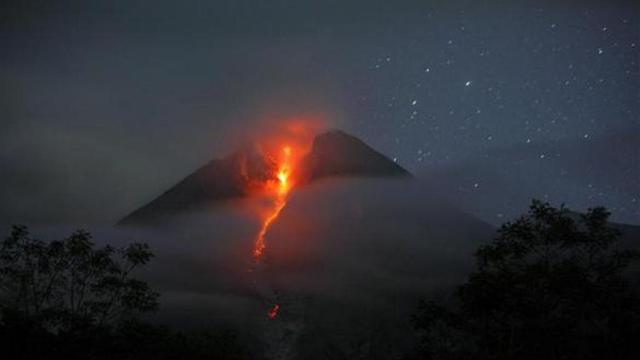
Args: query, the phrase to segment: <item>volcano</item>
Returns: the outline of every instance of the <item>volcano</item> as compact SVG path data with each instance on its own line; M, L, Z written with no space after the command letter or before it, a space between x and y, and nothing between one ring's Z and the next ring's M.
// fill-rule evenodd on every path
M362 356L341 358L373 359L375 354L387 354L391 348L400 349L390 357L397 357L412 346L414 332L408 319L423 293L450 287L461 281L473 264L473 249L493 236L494 228L450 204L396 163L355 137L337 129L307 138L304 144L279 140L272 146L247 146L220 160L214 160L192 173L162 195L123 219L120 224L153 225L135 234L152 242L158 256L147 279L163 289L163 321L189 325L203 321L209 324L221 321L238 324L248 336L256 336L264 346L267 359L320 359L327 344L332 344L339 354L350 354L354 343ZM242 206L219 206L220 211L211 211L210 204L242 198Z
M271 156L258 145L244 147L222 159L214 159L189 175L162 194L120 220L117 225L151 225L161 222L168 217L196 210L207 204L248 196L265 183L278 177L277 166ZM332 130L315 137L307 154L303 156L296 170L298 180L297 185L302 186L323 178L340 176L345 177L413 177L409 172L387 157L369 146L361 140L340 130Z

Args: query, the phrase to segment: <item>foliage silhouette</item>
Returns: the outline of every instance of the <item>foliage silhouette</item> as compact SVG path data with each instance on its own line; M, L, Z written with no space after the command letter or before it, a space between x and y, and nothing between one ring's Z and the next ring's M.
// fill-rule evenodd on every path
M46 242L32 238L25 226L14 226L9 237L4 240L0 249L0 305L4 309L12 309L22 315L38 321L47 328L67 331L80 324L95 325L113 324L135 314L155 310L158 305L157 300L158 294L152 291L145 282L130 278L134 269L147 263L153 257L146 244L132 244L123 248L114 248L109 245L95 250L90 234L84 231L78 231L61 241Z
M76 359L244 359L247 355L231 332L224 331L187 334L140 321L138 315L156 310L158 306L158 294L150 289L146 283L132 277L133 270L148 263L153 256L146 244L131 244L123 248L105 247L95 248L89 233L80 230L61 241L45 242L31 237L26 226L14 226L10 234L0 245L0 354L12 359L32 359L53 358Z
M534 199L527 215L501 226L498 238L477 250L477 270L470 275L468 281L457 289L448 307L431 301L422 301L419 310L413 319L415 327L422 339L417 355L426 359L629 359L638 357L640 306L638 294L626 281L625 272L639 256L639 251L618 249L616 242L620 234L608 224L609 213L602 207L591 209L584 215L576 215L563 206L558 209Z

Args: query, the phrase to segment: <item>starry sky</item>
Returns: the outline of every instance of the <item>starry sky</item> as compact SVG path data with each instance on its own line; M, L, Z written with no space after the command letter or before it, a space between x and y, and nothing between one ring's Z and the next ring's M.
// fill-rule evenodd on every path
M531 196L582 210L595 205L607 205L616 221L640 224L640 6L631 1L363 1L152 1L84 1L55 2L24 1L0 4L0 84L0 194L3 199L0 214L7 221L85 221L115 219L160 192L214 156L228 154L236 139L268 120L318 117L359 137L432 184L459 205L494 224L523 212Z

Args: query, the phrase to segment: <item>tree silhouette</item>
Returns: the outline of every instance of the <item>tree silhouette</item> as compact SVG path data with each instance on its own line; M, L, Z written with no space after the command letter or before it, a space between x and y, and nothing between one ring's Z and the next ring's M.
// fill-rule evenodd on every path
M527 215L501 226L498 238L477 250L477 269L455 293L453 305L444 306L431 301L423 301L413 320L422 340L419 352L423 359L615 359L636 358L639 352L637 341L639 337L640 304L638 294L626 281L625 272L631 263L639 257L639 251L618 249L616 243L620 233L608 224L609 213L602 207L591 209L583 216L573 213L563 206L558 209L534 200Z
M146 283L132 277L135 269L146 264L153 256L146 244L133 244L120 248L108 246L96 248L91 240L91 235L84 231L77 231L63 240L46 242L33 238L25 226L14 226L10 234L0 245L0 356L10 359L38 359L51 358L104 360L109 359L255 359L239 342L235 334L225 329L187 333L175 331L167 327L147 323L140 320L137 315L155 310L158 306L158 294L150 289Z
M83 324L100 326L112 324L136 313L156 310L158 294L150 290L147 283L131 278L132 270L147 263L153 257L146 244L132 244L123 248L114 248L110 246L95 249L90 234L84 231L78 231L61 241L46 242L32 238L25 226L14 226L9 237L2 242L0 249L0 302L3 312L14 312L19 315L39 322L42 326L59 331Z

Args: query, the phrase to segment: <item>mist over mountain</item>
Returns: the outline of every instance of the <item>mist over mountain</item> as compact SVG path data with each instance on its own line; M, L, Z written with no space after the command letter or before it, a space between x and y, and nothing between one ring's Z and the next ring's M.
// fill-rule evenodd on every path
M226 324L238 329L246 336L262 338L272 343L288 343L300 358L314 359L323 354L320 350L329 343L338 354L351 351L354 341L359 341L371 348L360 355L363 359L390 348L399 354L408 349L414 340L409 318L420 296L427 294L444 294L462 279L473 265L472 254L476 247L494 237L493 227L457 208L435 193L422 181L405 177L331 177L296 189L266 237L265 270L258 275L249 271L253 243L261 218L251 210L261 206L264 200L259 197L241 197L209 207L172 216L156 227L119 227L99 231L95 237L111 243L114 239L148 242L157 256L143 274L153 287L161 291L161 310L155 321L185 328L203 328L212 324ZM266 306L258 288L267 282L276 292L281 309L277 319L266 323Z
M210 161L151 202L124 219L123 223L153 225L90 228L98 242L119 245L133 241L148 243L156 257L139 275L162 294L160 310L150 321L186 330L223 326L233 329L243 341L260 340L268 350L267 357L278 358L278 354L287 353L287 358L324 360L326 351L356 359L383 359L409 352L418 340L409 320L422 296L446 299L456 285L462 282L474 266L473 251L497 236L493 226L457 206L455 200L471 207L473 199L451 197L453 183L446 180L466 181L467 172L448 169L434 183L434 172L428 180L416 178L393 161L356 138L341 131L331 131L317 136L299 164L299 184L292 191L286 205L267 232L264 258L257 269L251 264L254 242L264 218L263 209L273 200L252 191L255 183L275 177L273 159L258 146L245 146L223 159ZM500 201L523 190L496 179L493 196ZM622 246L632 246L637 241L638 227L616 224L623 233ZM264 296L266 286L280 306L278 317L269 321L264 313L271 305ZM532 162L536 147L505 155L505 160ZM71 230L59 226L33 230L53 239ZM477 160L467 165L469 171L489 171L494 169ZM622 166L609 161L609 172ZM594 163L604 165L606 158Z
M286 205L266 234L266 250L258 270L251 266L255 237L264 218L263 210L271 201L267 196L251 193L252 182L273 177L274 165L260 147L244 147L224 159L211 161L188 176L163 194L122 221L127 224L150 224L154 226L131 226L91 229L100 243L120 244L133 241L148 243L156 256L140 275L161 293L161 309L152 321L186 329L206 328L217 324L232 327L244 339L261 339L272 352L285 351L295 358L320 359L328 343L337 354L352 352L354 342L360 342L364 347L355 358L375 358L375 354L401 354L409 350L415 341L409 318L419 298L426 294L446 294L450 288L461 281L473 265L472 255L477 246L490 240L495 233L492 226L461 210L436 193L430 186L360 140L341 131L331 131L315 137L308 153L300 160L298 172L300 182L292 191ZM265 311L270 305L264 295L267 286L281 307L277 318L266 323ZM69 230L54 227L41 230L51 237Z
M578 360L625 359L616 351L640 346L640 253L640 192L640 0L541 1L389 0L41 1L0 1L0 237L0 359L163 360L213 358L220 360L412 360L421 359ZM117 302L123 311L113 323L108 310ZM231 343L251 352L238 357ZM158 292L159 310L151 305ZM625 279L638 287L626 290ZM202 329L202 337L186 333Z

